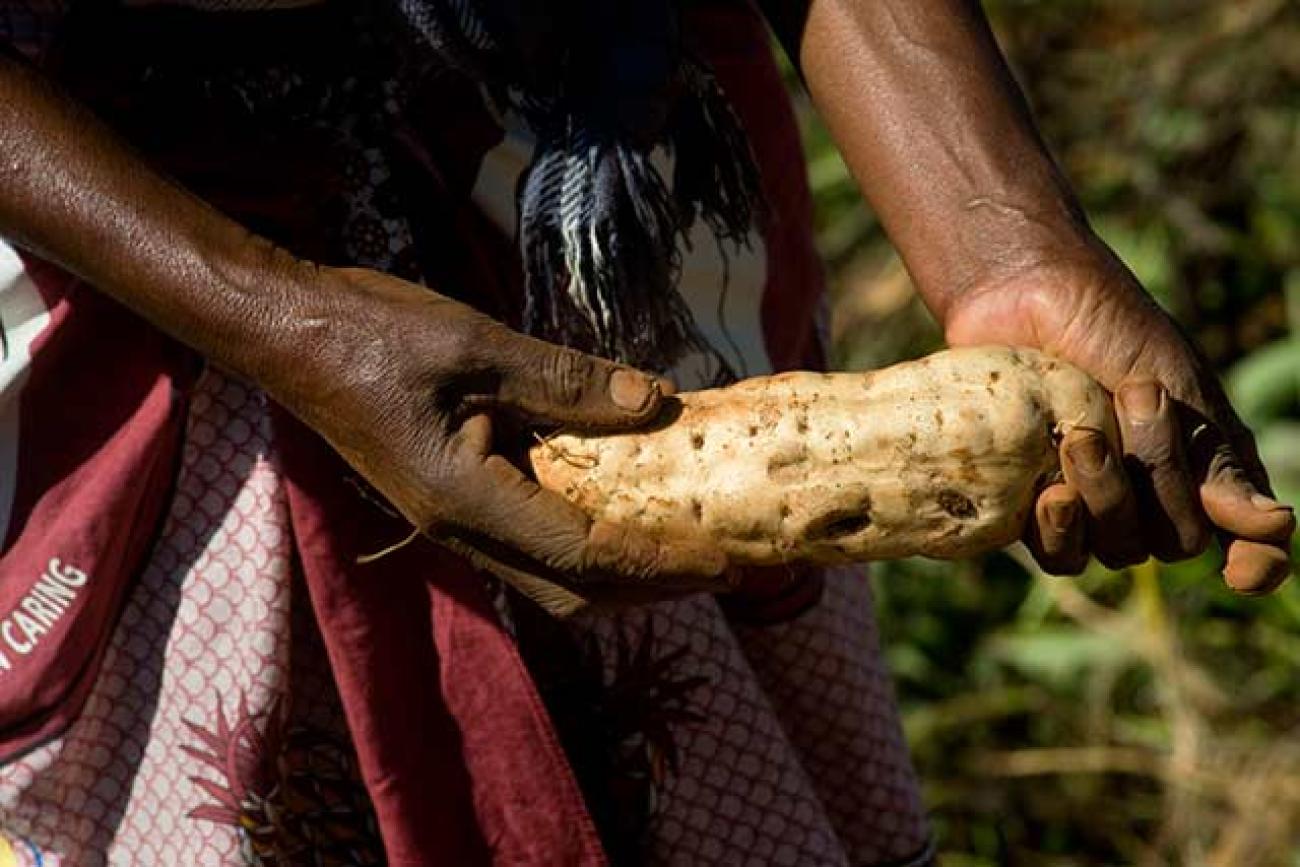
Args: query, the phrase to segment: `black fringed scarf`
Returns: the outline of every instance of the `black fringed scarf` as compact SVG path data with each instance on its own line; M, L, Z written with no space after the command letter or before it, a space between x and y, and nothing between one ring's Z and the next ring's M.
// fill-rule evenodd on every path
M518 189L519 241L526 273L525 329L537 336L645 368L663 370L693 350L717 357L725 379L730 369L704 339L676 288L681 266L679 248L696 217L703 219L721 242L746 243L758 200L757 168L741 125L708 68L681 50L679 0L393 0L416 41L443 63L483 81L493 101L520 114L537 139L536 151ZM673 158L672 190L650 156L656 145L665 145Z

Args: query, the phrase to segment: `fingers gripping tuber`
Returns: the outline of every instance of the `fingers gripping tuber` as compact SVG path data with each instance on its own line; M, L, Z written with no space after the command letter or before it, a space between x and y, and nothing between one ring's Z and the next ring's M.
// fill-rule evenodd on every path
M1115 444L1116 430L1108 394L1079 369L1031 350L981 347L951 350L871 373L790 373L747 380L730 387L677 395L651 430L615 435L560 434L534 446L530 457L538 480L595 517L633 525L662 537L702 537L714 540L736 564L831 563L923 556L946 559L971 556L1001 547L1020 537L1037 492L1059 472L1058 442L1073 427L1098 428Z

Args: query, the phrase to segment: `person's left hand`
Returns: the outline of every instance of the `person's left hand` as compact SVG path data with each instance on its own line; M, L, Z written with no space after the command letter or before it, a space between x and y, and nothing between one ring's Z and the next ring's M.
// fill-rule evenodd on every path
M1024 539L1045 571L1077 575L1092 554L1111 569L1135 564L1152 555L1166 562L1188 558L1205 550L1212 531L1219 535L1226 555L1225 581L1241 593L1265 593L1279 586L1289 574L1289 542L1296 525L1293 509L1272 499L1270 485L1251 434L1234 412L1213 370L1122 264L1100 245L1082 256L1032 265L1002 279L969 289L953 304L944 321L950 345L1002 344L1032 347L1072 363L1093 376L1114 395L1123 453L1115 455L1099 432L1076 430L1065 436L1060 449L1064 480L1042 490Z

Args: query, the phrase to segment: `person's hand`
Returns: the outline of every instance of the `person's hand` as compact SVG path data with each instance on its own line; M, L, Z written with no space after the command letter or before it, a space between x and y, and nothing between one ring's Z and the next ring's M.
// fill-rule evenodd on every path
M420 531L509 582L554 614L570 614L589 605L610 606L727 588L726 561L721 552L698 543L657 541L604 521L593 521L558 495L541 489L502 454L523 443L493 443L504 421L610 429L637 427L653 418L660 406L661 382L640 372L522 335L461 304L414 285L370 271L319 269L318 279L333 308L320 327L319 358L301 360L275 390L288 406L319 433Z
M524 337L464 306L417 286L371 272L313 267L227 218L152 169L85 111L25 65L0 56L0 234L74 273L215 363L255 382L324 438L419 530L497 573L554 613L568 613L593 603L611 605L727 587L724 555L698 544L658 542L605 522L592 522L571 505L527 480L494 446L494 421L512 417L526 422L616 429L644 424L657 414L660 398L657 382L640 373Z
M1230 405L1212 369L1132 276L1109 252L1099 248L1074 260L1038 264L965 292L945 317L946 337L952 345L999 343L1037 348L1079 366L1113 393L1124 453L1115 455L1098 432L1076 430L1065 436L1060 450L1064 479L1041 492L1024 541L1049 573L1076 574L1085 566L1090 552L1111 569L1136 564L1151 555L1168 562L1192 557L1205 549L1213 532L1219 534L1226 556L1225 581L1242 593L1268 593L1289 575L1289 543L1296 524L1291 508L1275 501L1252 437Z

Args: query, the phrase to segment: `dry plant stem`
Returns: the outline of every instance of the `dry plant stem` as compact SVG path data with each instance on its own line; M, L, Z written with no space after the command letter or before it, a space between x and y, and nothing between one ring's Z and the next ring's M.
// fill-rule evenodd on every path
M598 437L574 433L553 436L532 449L531 460L540 484L564 496L593 518L632 526L664 539L702 539L717 544L734 564L831 563L923 555L952 560L998 549L1020 537L1040 487L1059 471L1058 438L1074 426L1097 429L1115 443L1116 434L1107 393L1077 369L1033 351L983 347L953 350L869 374L793 373L745 381L729 388L682 394L676 400L677 416L648 431Z
M1093 741L1076 747L988 752L975 758L975 768L983 774L1006 777L1087 774L1121 774L1148 777L1164 783L1164 816L1158 834L1152 839L1153 853L1178 852L1179 862L1216 865L1279 863L1293 844L1291 829L1300 814L1300 752L1284 740L1268 750L1221 730L1214 722L1233 712L1233 696L1185 653L1161 591L1159 568L1152 560L1130 569L1133 590L1118 610L1097 604L1072 583L1048 578L1035 568L1026 551L1012 552L1041 581L1061 612L1087 630L1106 636L1128 651L1128 665L1137 662L1149 667L1155 677L1161 717L1169 732L1170 746L1164 749L1109 743L1116 736L1109 725L1096 732ZM1215 832L1206 837L1208 816L1213 816ZM1096 702L1109 705L1109 695L1094 696ZM1168 863L1154 854L1148 863Z
M1085 746L988 752L981 755L977 761L978 770L988 775L1012 777L1069 774L1115 773L1153 777L1202 794L1226 800L1236 797L1244 783L1253 785L1255 777L1243 781L1233 766L1209 768L1179 766L1167 756L1149 748L1117 746ZM1286 773L1272 780L1269 787L1275 797L1300 806L1300 774L1293 759Z
M358 556L356 559L356 564L363 565L375 562L400 550L411 544L420 537L421 533L418 529L413 529L405 538L382 549L372 554Z
M1163 680L1176 688L1176 693L1192 703L1203 713L1216 713L1231 706L1230 699L1205 671L1199 667L1180 650L1174 630L1168 627L1161 599L1153 597L1151 583L1158 580L1150 571L1154 566L1154 560L1133 568L1136 586L1134 604L1124 611L1117 611L1094 602L1076 584L1047 575L1034 562L1025 549L1017 547L1009 550L1010 555L1045 587L1048 594L1061 612L1089 631L1105 635L1133 650L1136 656L1162 674ZM1152 606L1161 606L1157 614L1152 614Z

